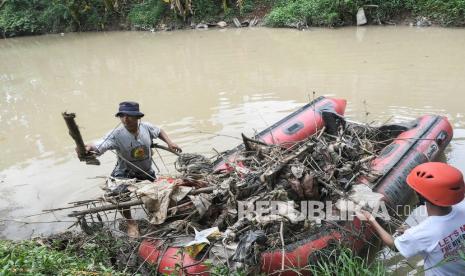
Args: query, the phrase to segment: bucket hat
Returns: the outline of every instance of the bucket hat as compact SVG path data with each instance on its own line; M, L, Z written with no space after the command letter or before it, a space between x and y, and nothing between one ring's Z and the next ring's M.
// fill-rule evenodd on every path
M139 105L137 102L125 101L126 102L121 102L119 105L119 109L117 113L116 112L115 117L119 117L124 114L131 116L142 117L144 116L144 113L140 112L139 109Z

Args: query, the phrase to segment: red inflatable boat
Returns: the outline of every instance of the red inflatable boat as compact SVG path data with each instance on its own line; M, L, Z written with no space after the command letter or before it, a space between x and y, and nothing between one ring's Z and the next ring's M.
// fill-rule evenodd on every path
M419 118L407 129L401 132L393 142L383 149L377 158L372 161L372 170L380 175L376 182L372 183L367 179L359 179L359 183L367 183L374 191L382 194L387 204L394 208L407 205L412 200L414 193L405 182L406 177L410 170L417 165L432 160L437 160L452 138L452 128L446 117L427 115ZM328 111L342 116L345 110L346 100L320 97L257 135L255 138L269 144L280 144L285 145L305 139L324 126L323 112ZM359 232L358 237L352 237L345 241L357 252L361 252L366 246L366 241L373 239L374 233L369 227L363 227L358 219L345 223L337 228L332 227L320 228L319 232L294 243L285 246L284 267L301 268L302 274L309 274L304 268L318 256L318 251L331 246L336 241L340 241L344 235L344 228ZM173 273L176 267L183 266L183 271L178 274L208 275L206 271L210 268L203 264L203 259L195 259L186 254L180 255L177 247L172 247L161 249L158 240L144 240L139 247L139 256L148 262L156 265L160 273ZM281 249L273 251L263 252L261 256L261 272L268 274L281 270L283 257ZM243 145L230 151L224 158L233 163L237 152ZM220 160L215 163L215 171L228 170L227 164ZM294 272L290 271L281 273L281 275L298 275Z
M256 139L268 144L279 144L285 146L290 146L294 143L305 139L324 127L323 112L332 112L342 116L344 114L346 105L346 100L333 98L320 97L279 121L270 127L262 131L254 137ZM228 160L228 162L235 162L236 154L245 145L241 144L227 153L223 158L218 160L215 164L215 171L229 170L230 169L224 160Z

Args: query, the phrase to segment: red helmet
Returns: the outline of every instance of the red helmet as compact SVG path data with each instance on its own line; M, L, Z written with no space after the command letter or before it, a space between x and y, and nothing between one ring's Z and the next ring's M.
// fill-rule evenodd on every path
M463 200L465 191L463 176L459 170L447 164L438 162L427 162L429 163L420 164L411 171L407 177L407 181L408 185L430 202L435 205L445 207L455 205Z

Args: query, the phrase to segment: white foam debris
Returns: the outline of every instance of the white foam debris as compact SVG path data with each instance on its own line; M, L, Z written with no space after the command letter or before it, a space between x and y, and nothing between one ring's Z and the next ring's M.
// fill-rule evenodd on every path
M342 198L337 201L335 205L337 209L343 212L354 212L360 209L360 207L368 207L371 209L378 209L383 195L377 192L373 192L371 188L364 184L358 184L352 186L351 192L348 198Z

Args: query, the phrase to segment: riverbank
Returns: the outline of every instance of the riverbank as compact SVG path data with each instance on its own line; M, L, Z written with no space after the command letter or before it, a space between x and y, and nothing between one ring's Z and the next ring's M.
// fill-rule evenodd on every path
M155 268L143 260L137 257L137 249L139 242L116 235L108 229L100 229L102 230L90 235L67 232L45 238L38 238L16 242L0 240L0 275L77 275L155 275ZM377 276L385 275L385 269L379 259L369 263L364 259L354 255L350 249L342 247L335 251L321 252L321 258L317 264L308 268L314 275L366 275ZM226 266L208 264L210 268L209 273L214 276L227 275L241 276L247 274L241 270L232 271Z
M421 26L437 25L465 27L465 5L464 1L412 0L405 1L389 0L385 1L379 0L372 1L358 0L339 1L323 0L294 0L290 1L278 0L224 0L220 1L210 0L110 0L36 1L20 0L16 1L2 0L0 4L0 33L4 38L10 37L51 33L90 31L131 30L169 30L189 28L203 28L217 26L224 27L228 25L237 27L257 24L272 27L306 28L315 26L336 27L357 25L357 15L366 19L366 24L407 24Z

